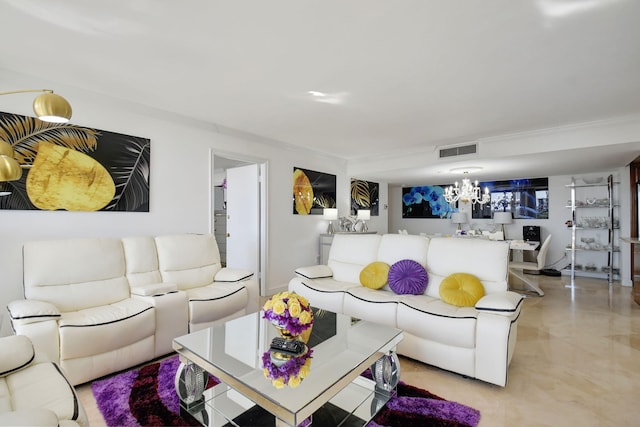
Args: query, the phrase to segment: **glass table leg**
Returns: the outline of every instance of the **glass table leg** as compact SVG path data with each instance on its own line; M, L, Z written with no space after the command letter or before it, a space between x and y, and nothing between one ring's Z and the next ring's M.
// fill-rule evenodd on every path
M371 367L372 377L376 384L376 389L385 392L392 392L396 387L399 381L400 375L400 364L399 359L395 351L390 351L375 362Z
M175 388L179 398L181 407L190 413L201 412L204 408L204 397L203 393L206 387L208 380L208 373L202 368L190 361L186 363L181 362L176 373L175 380Z

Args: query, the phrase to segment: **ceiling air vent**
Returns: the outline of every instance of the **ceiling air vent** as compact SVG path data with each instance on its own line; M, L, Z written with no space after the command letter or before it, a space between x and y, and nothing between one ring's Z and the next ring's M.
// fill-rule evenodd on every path
M452 147L444 148L439 150L439 158L444 158L464 155L471 154L477 154L477 144L473 142L473 144L461 146Z

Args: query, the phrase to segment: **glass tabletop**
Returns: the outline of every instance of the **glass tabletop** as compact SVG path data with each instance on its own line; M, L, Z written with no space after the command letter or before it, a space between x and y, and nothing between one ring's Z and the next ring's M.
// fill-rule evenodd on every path
M272 339L279 334L268 320L262 319L262 312L255 313L174 339L174 348L183 358L195 363L219 379L233 391L238 392L251 401L246 407L257 404L290 425L296 425L312 414L332 398L344 399L340 392L353 382L363 382L359 375L383 355L393 349L402 338L401 330L314 308L314 324L308 343L311 353L311 361L308 374L296 387L277 388L264 376L263 357L269 349ZM214 397L227 392L229 388L220 387L209 396ZM350 393L353 399L360 399L359 392Z

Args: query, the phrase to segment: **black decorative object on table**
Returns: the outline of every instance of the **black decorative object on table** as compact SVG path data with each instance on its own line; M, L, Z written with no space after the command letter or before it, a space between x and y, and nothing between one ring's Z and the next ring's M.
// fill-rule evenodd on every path
M270 348L270 350L282 353L293 356L299 356L305 353L307 347L303 342L296 340L291 339L287 339L280 337L275 337L272 341Z

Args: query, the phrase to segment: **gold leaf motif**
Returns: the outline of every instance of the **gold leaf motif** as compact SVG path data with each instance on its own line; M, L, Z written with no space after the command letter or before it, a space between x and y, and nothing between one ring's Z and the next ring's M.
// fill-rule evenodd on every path
M351 184L351 197L360 207L365 208L370 207L371 204L370 195L369 183L367 181L352 179Z
M326 194L321 194L320 196L316 197L315 204L315 205L319 206L323 208L335 208L336 203L334 199Z
M307 176L301 169L295 169L293 176L293 192L295 203L295 208L297 213L303 215L309 214L313 205L314 197L313 189Z
M115 184L109 173L99 162L84 154L74 150L46 142L40 142L33 165L28 174L26 182L27 194L32 203L40 209L53 210L84 211L97 211L106 206L113 198L115 194Z

